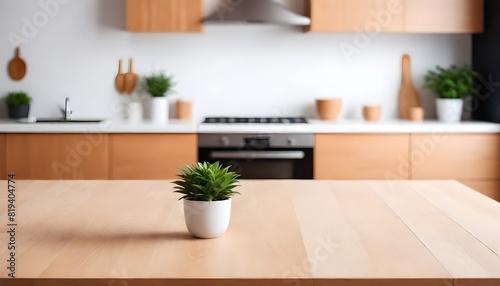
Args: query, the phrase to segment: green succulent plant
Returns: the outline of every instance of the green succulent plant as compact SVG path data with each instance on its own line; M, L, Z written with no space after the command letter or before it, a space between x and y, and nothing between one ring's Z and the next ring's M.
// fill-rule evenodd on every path
M29 104L32 102L32 98L28 96L29 95L25 92L20 91L18 92L12 92L7 95L5 99L6 104L9 106L20 106Z
M176 193L179 193L183 195L180 200L184 199L194 201L206 201L210 202L215 201L221 201L226 200L239 193L233 190L238 186L238 179L239 175L234 172L229 172L229 167L223 168L221 164L218 162L212 164L205 162L204 163L200 163L196 166L187 166L187 169L180 169L180 180L173 182L176 186L174 188Z
M439 66L436 67L436 70L432 70L428 72L425 78L426 83L426 87L434 91L440 98L459 99L473 94L475 90L474 89L475 78L478 74L466 65L460 68L455 66L452 66L446 69Z
M163 73L154 73L144 79L143 86L152 97L163 97L167 95L175 84L173 82L171 76L168 76Z

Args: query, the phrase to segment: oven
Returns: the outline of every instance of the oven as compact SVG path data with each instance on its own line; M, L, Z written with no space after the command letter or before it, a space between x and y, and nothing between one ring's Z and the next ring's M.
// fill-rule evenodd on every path
M199 155L199 162L219 162L225 166L230 166L230 170L236 172L241 175L240 179L313 179L313 154L314 138L313 134L200 134L198 147Z

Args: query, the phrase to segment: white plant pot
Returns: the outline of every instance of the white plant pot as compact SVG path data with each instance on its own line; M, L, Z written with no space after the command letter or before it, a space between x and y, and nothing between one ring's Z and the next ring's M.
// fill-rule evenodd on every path
M448 123L457 123L461 121L464 103L463 99L450 99L438 98L436 101L437 114L440 121Z
M225 233L229 225L231 210L231 199L222 201L208 202L184 200L184 213L186 225L189 231L194 237L203 238L214 238L219 237Z
M151 117L151 121L156 124L167 124L168 122L169 112L168 99L165 97L151 97L150 104L151 102L150 111Z

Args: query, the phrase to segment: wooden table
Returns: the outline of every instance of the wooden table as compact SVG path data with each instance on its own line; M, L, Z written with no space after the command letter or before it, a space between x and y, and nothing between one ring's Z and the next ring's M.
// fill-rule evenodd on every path
M211 240L193 239L187 232L183 218L182 204L172 192L172 184L165 181L29 181L17 182L17 254L16 279L7 279L6 260L8 256L6 241L7 201L6 182L2 181L0 191L0 217L2 229L0 239L0 285L60 286L73 285L140 286L179 285L270 285L413 286L425 285L500 286L500 204L454 181L243 181L240 190L244 195L234 198L230 228L223 237Z

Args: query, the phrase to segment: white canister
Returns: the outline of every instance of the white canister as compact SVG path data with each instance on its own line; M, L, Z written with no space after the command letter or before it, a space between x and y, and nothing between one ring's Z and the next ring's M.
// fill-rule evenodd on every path
M132 101L127 104L126 111L126 121L131 124L139 123L142 122L143 118L143 107L141 102L136 101Z
M150 107L151 121L156 124L167 124L168 122L169 112L168 99L165 97L151 97L150 103L151 105Z

